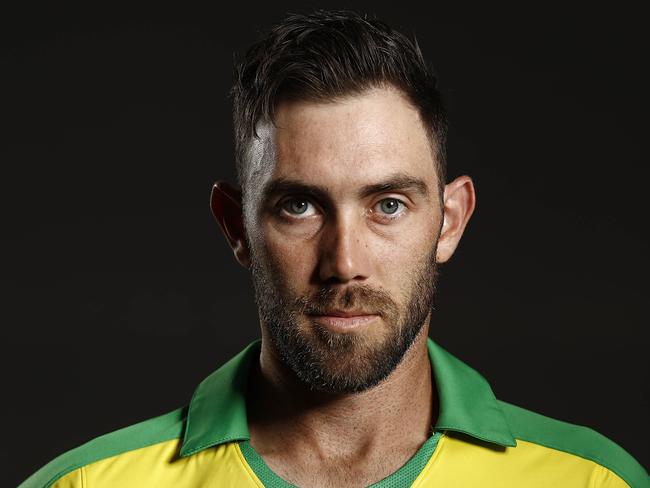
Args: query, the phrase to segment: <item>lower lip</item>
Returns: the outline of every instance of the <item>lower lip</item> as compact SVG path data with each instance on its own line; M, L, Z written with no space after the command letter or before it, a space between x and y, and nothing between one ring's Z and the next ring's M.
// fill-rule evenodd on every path
M331 329L340 330L350 330L358 328L367 324L379 317L378 315L363 315L348 317L317 315L310 316L317 322L326 326Z

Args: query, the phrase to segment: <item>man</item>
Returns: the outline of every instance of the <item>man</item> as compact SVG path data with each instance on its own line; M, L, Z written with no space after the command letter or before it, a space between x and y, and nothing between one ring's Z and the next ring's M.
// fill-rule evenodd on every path
M556 421L495 399L490 386L478 373L428 339L437 267L451 258L476 205L472 180L465 175L445 184L446 117L433 78L417 46L382 23L350 12L319 12L309 15L291 15L250 50L238 67L233 93L238 188L221 181L214 185L210 206L239 263L251 271L263 336L203 381L186 407L106 435L58 457L29 478L22 486L93 487L287 486L594 487L650 486L646 471L620 447L590 429Z

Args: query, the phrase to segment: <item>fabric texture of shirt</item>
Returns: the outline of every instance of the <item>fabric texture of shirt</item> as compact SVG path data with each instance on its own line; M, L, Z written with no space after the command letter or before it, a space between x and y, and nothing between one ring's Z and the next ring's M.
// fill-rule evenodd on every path
M583 488L650 488L649 475L635 459L615 443L591 429L552 419L496 399L488 383L480 374L429 339L427 345L439 401L439 414L431 436L405 465L372 487L517 488L528 487ZM250 365L259 359L261 340L252 343L199 384L188 406L96 438L52 460L21 484L19 488L97 488L284 487L293 486L273 472L251 445L247 422L245 396Z

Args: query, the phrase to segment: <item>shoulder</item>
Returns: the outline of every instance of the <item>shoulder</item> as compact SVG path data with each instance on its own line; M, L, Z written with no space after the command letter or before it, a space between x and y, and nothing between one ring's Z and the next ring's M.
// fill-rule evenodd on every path
M592 461L617 475L632 487L645 487L650 485L646 471L630 454L617 444L603 435L588 427L573 424L548 417L514 405L509 403L497 400L516 439L528 442L576 456Z
M186 416L187 408L183 407L170 412L118 430L98 437L55 458L37 471L21 484L18 488L43 488L48 487L64 476L91 463L127 452L175 439L182 437Z

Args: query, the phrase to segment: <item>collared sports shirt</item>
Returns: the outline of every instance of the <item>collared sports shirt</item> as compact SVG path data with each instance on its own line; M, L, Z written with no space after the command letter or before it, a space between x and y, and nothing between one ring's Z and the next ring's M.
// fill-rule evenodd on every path
M591 429L555 420L496 399L488 383L480 374L429 339L427 345L439 398L439 415L430 437L410 460L394 473L372 485L376 487L513 488L579 488L641 488L650 487L650 479L642 466L618 445ZM245 394L250 364L259 358L261 340L251 344L198 385L188 406L99 437L54 459L21 484L20 488L103 488L286 487L293 486L273 472L251 445L246 416Z

